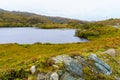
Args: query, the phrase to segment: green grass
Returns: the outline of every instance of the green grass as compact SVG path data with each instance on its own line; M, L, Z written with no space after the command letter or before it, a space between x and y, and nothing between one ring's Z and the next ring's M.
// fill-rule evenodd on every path
M48 61L50 57L62 54L77 55L81 55L85 57L86 57L91 53L95 53L101 56L103 55L99 53L107 49L112 48L119 49L120 47L120 37L113 37L115 38L110 38L100 39L88 42L82 43L63 44L40 44L38 43L30 45L26 44L25 45L15 44L1 44L0 47L0 73L6 72L12 69L16 70L20 70L22 68L27 71L29 71L29 70L32 65L36 65L39 66L41 71L46 71L45 68L46 67L50 67L48 63L47 65L47 61ZM114 63L114 62L109 61L108 63L114 68L112 69L117 69ZM120 56L118 56L114 58L117 60L119 60ZM53 68L48 68L47 71L52 69ZM120 76L120 73L119 74Z
M62 44L48 44L50 43L43 44L39 43L31 44L0 44L0 76L3 76L4 78L13 76L14 73L15 75L14 76L23 78L29 75L29 70L32 65L36 65L39 71L46 72L54 70L51 66L50 63L50 59L52 56L56 56L62 54L67 54L72 56L77 55L81 55L87 58L89 54L93 53L97 54L100 58L106 62L111 66L113 70L113 74L110 76L106 76L102 74L97 74L97 77L93 76L96 74L91 74L90 69L87 67L84 68L84 72L85 74L84 78L87 80L93 80L97 78L99 78L103 80L114 80L115 75L120 76L120 69L119 67L120 65L114 62L116 61L113 60L120 62L120 54L119 54L113 59L109 56L105 54L102 54L102 52L110 48L114 48L115 49L120 50L120 30L112 27L108 27L100 25L101 26L97 27L99 25L94 24L93 23L91 28L91 23L88 27L82 28L91 33L87 34L86 32L82 32L82 35L85 34L85 37L91 40L88 42L80 43ZM81 32L79 30L77 33L77 36L81 36ZM103 57L107 57L109 59L107 59ZM93 33L92 34L92 35L89 34ZM52 23L51 25L53 25ZM54 25L56 25L55 23ZM93 35L94 34L96 35Z

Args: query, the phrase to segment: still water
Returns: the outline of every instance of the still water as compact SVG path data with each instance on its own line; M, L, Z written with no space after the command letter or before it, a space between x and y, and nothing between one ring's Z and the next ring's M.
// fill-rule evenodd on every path
M12 43L27 44L32 44L37 42L44 43L54 43L52 44L61 43L70 43L81 42L85 42L88 40L81 38L79 38L75 36L75 29L42 29L34 28L28 27L30 28L0 28L0 44Z

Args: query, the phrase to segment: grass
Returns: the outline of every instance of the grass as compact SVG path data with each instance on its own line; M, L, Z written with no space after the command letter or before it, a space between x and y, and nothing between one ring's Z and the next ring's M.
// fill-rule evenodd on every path
M77 55L84 55L82 56L86 57L91 53L95 53L97 54L101 52L106 50L107 49L111 48L120 49L120 37L113 37L115 38L110 38L100 39L93 41L82 43L63 44L42 44L38 43L30 45L31 44L26 44L22 45L18 44L1 44L0 47L0 73L6 72L12 69L16 70L20 70L22 68L27 71L29 71L29 70L32 65L36 65L39 66L41 71L45 71L46 73L45 67L48 67L47 61L48 61L50 57L62 54ZM109 61L108 63L115 69L117 69L113 67L117 67L113 64L114 62ZM120 56L118 56L117 55L116 60L119 60ZM47 69L50 70L51 70L51 68ZM101 54L99 55L101 56L103 55ZM119 74L120 76L120 72L119 70Z
M84 68L84 72L85 74L84 78L87 80L93 80L97 78L99 78L103 80L114 80L115 75L120 76L120 69L119 67L120 65L114 62L116 61L113 60L120 62L120 54L117 55L114 59L109 56L105 54L102 54L102 52L110 48L114 48L115 49L120 50L120 31L119 29L117 30L110 27L110 29L107 29L102 26L102 28L92 27L94 29L90 29L92 28L88 26L86 30L96 30L100 32L100 33L96 35L99 35L99 37L86 35L86 37L90 39L92 41L81 43L61 44L48 44L50 43L43 44L39 43L31 44L0 44L0 76L3 76L4 78L14 76L23 78L27 76L28 76L30 67L33 65L36 65L40 71L45 72L51 71L54 70L51 66L49 61L52 56L56 56L62 54L67 54L72 56L77 55L81 55L87 58L89 54L93 53L97 54L100 58L106 62L111 66L113 70L113 74L110 76L106 76L102 74L97 74L96 78L94 75L96 74L91 74L90 71L91 70L87 67ZM104 33L107 30L107 34L104 35ZM81 35L81 33L79 33L78 36ZM103 31L104 29L104 32L102 32ZM108 33L109 31L109 35ZM4 80L6 80L5 78ZM107 58L104 58L105 57Z

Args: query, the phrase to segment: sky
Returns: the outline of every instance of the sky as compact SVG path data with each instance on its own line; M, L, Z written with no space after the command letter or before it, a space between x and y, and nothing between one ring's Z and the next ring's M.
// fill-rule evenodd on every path
M120 0L0 0L0 8L7 10L14 11L22 11L35 13L43 15L52 16L66 17L67 18L78 19L82 20L91 21L103 20L111 18L120 18Z

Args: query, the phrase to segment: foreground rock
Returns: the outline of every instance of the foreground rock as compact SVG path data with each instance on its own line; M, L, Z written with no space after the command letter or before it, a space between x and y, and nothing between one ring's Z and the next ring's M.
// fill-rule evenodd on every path
M115 75L115 80L120 80L120 77L116 77Z
M56 63L54 64L61 63L62 63L66 61L67 62L68 60L68 62L72 60L72 58L70 56L66 55L60 55L52 58L52 60Z
M85 58L81 56L77 56L71 57L67 55L61 55L54 57L52 57L52 60L53 62L51 66L55 69L55 72L49 72L45 74L39 73L37 73L37 80L84 80L84 76L83 69L85 67L89 68L92 71L90 72L96 74L95 77L97 74L95 73L102 73L106 75L110 75L112 72L111 67L106 63L99 58L98 59L97 55L93 54L90 54L88 57L88 59L85 59ZM35 65L34 67L33 65L30 69L32 74L34 74L36 71ZM62 66L59 65L62 64ZM93 64L90 63L92 62Z
M105 53L113 57L115 57L116 53L116 50L114 49L109 49L104 52Z
M60 55L56 57L51 58L55 61L55 65L57 63L65 63L63 64L64 66L65 71L66 71L73 76L76 75L74 76L82 77L83 76L82 65L78 62L79 61L75 59L70 57L71 56L65 55Z
M31 67L30 70L33 75L36 71L35 65Z
M81 78L76 78L72 76L72 75L67 72L66 72L61 76L60 80L84 80Z
M75 60L70 60L72 61L67 62L69 61L65 61L64 64L66 71L67 71L72 74L77 76L82 77L83 75L82 66L79 62Z
M51 74L50 79L51 80L59 80L59 77L57 73L55 72Z
M91 54L89 57L89 59L94 61L94 65L103 73L107 75L110 75L112 72L112 70L109 65L104 62L100 59L94 54Z
M37 80L44 80L45 79L45 75L40 73L38 73L37 78Z

